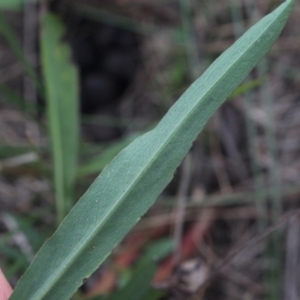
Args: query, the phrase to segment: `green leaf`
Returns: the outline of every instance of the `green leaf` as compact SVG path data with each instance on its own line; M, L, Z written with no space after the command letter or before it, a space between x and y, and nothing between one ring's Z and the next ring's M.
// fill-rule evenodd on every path
M23 3L23 0L0 0L0 9L17 9L21 7Z
M132 274L133 276L126 286L125 288L108 296L100 296L92 298L91 300L143 300L150 288L150 284L153 277L155 273L156 267L155 263L147 260L147 263L144 263L138 266L136 270Z
M42 67L45 80L48 118L48 122L51 138L54 163L54 176L57 206L58 216L59 222L68 213L71 207L71 200L77 168L77 161L79 142L79 110L78 105L79 101L78 80L78 74L77 70L71 61L71 52L69 46L63 42L65 31L63 24L55 15L48 13L44 15L42 22L41 45Z
M143 300L149 294L153 295L153 291L150 287L151 282L155 273L157 267L154 260L158 260L164 257L174 249L174 245L173 241L169 240L161 240L149 246L142 258L138 260L137 266L134 270L129 281L126 286L122 289L108 296L100 296L92 298L92 300ZM161 295L161 293L158 294Z
M174 249L174 241L169 239L162 239L148 246L146 250L144 255L142 257L141 262L150 261L155 261L160 260L166 256L168 254Z
M138 136L134 134L119 141L110 146L106 149L104 151L100 156L93 159L82 166L78 169L78 177L82 177L87 176L93 174L97 174L104 169L105 166L112 161L113 158L124 148Z
M17 286L10 300L69 299L86 277L90 275L105 259L124 236L150 207L166 185L170 182L176 169L190 148L193 142L208 120L216 110L235 89L271 47L281 31L291 11L294 1L287 1L272 13L264 18L254 26L212 64L208 70L189 88L154 129L140 137L123 150L103 171L79 201L52 237L46 242L38 253L34 261Z
M22 8L22 5L23 7L25 1L28 3L30 2L31 3L38 2L39 0L6 0L0 0L0 9L6 9L13 10Z
M262 77L262 78L255 79L240 85L239 87L235 89L233 93L232 93L228 99L232 99L240 96L248 92L249 92L265 83L266 79L267 78Z
M16 10L14 9L19 9L21 8L23 4L23 0L0 0L0 9L11 9Z

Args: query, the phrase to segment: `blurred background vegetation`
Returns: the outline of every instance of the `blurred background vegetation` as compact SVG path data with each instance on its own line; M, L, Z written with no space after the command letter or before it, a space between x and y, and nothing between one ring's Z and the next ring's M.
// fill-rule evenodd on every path
M105 166L117 153L137 136L152 128L189 85L225 50L254 23L281 3L277 0L229 0L225 1L181 0L110 0L78 0L44 1L0 0L0 264L13 286L24 272L45 240L50 237L64 217ZM74 299L244 299L273 299L296 300L300 298L299 252L300 246L300 221L298 211L300 204L300 36L299 29L300 5L297 1L294 11L283 32L269 54L234 93L214 116L194 144L188 156L156 203L93 276L86 281Z

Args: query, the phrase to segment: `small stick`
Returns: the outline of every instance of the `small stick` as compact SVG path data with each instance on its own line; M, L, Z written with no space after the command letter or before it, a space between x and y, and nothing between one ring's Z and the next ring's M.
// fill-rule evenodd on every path
M174 266L178 265L180 261L181 257L181 245L183 233L183 228L187 198L187 195L191 177L191 173L192 163L191 154L188 154L184 161L182 171L179 189L178 197L177 212L175 225L174 232L175 247L174 260Z

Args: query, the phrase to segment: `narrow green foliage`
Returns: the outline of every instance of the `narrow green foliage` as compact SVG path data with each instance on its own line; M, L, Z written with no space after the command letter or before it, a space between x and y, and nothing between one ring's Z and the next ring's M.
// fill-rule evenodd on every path
M36 111L37 109L36 105L30 101L26 101L21 95L9 88L0 83L0 94L4 96L1 100L2 101L3 100L10 104L14 105L22 111L26 110L25 109L25 107L27 107L29 112ZM34 117L33 114L30 116Z
M102 9L86 4L86 0L75 4L75 9L86 17L92 20L98 21L109 24L113 26L142 33L144 33L146 29L149 31L153 29L153 25L149 23L143 23L140 21L135 21L131 18L125 17L122 15L113 13L107 10Z
M212 64L210 68L189 88L154 129L140 137L123 150L103 171L69 214L53 236L46 242L38 253L34 261L17 286L10 300L17 300L28 299L32 300L45 299L59 300L69 299L86 278L104 261L111 251L149 208L164 188L171 180L176 169L181 162L199 133L212 115L241 82L272 46L282 29L291 11L294 1L289 0L283 4L272 13L264 18L254 26Z
M69 46L63 41L65 31L60 19L49 13L43 16L41 37L42 65L46 88L47 109L48 117L48 124L51 136L53 157L54 161L54 168L55 188L59 223L69 211L72 206L71 198L76 174L79 137L79 117L78 104L79 100L78 81L78 74L77 70L71 61L71 54Z
M233 99L237 97L247 93L258 87L259 87L265 83L266 79L267 78L262 77L257 79L251 80L248 82L242 84L237 88L235 90L230 96L228 99Z
M8 43L10 47L17 57L28 75L36 86L41 96L43 93L43 88L37 74L32 66L28 61L23 52L22 47L15 33L1 12L0 13L0 33L4 36Z
M39 2L39 0L6 0L0 0L0 9L4 9L13 10L19 9L23 6L25 1L28 3L32 3Z
M78 169L78 177L82 177L95 174L99 174L104 168L107 164L111 162L114 157L124 148L138 136L134 135L132 136L126 137L126 138L120 141L115 143L106 149L100 156L93 159L82 166Z
M132 273L131 277L129 281L124 288L108 296L99 296L90 300L130 300L144 300L148 295L148 294L152 295L153 291L150 286L154 275L156 270L156 265L155 261L161 259L173 250L174 246L173 241L167 240L161 240L151 245L146 251L146 252L138 262L136 267Z
M0 9L18 9L22 6L23 2L23 0L0 0Z
M108 297L97 297L92 300L122 300L126 299L135 300L143 300L150 288L151 281L154 275L156 268L155 262L147 261L149 262L139 265L138 267L133 273L133 277L124 289Z

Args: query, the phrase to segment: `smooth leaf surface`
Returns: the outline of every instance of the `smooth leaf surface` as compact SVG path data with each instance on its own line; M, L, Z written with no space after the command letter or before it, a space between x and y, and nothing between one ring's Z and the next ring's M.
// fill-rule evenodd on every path
M291 11L294 1L287 1L271 14L264 18L254 26L212 64L202 77L193 84L173 106L161 121L154 129L138 138L121 152L103 171L69 214L53 236L42 247L31 266L20 281L13 294L12 300L28 299L32 300L45 299L59 300L69 299L86 277L92 273L154 202L157 197L172 178L175 170L184 158L198 134L215 111L235 89L271 47L281 31Z
M44 15L42 22L41 44L42 56L42 65L46 88L48 123L51 138L54 163L54 177L58 216L60 222L71 208L71 200L77 168L77 162L79 138L79 110L78 106L79 100L79 93L78 89L79 83L77 70L71 61L71 52L69 46L63 42L65 31L64 27L59 18L49 13Z

